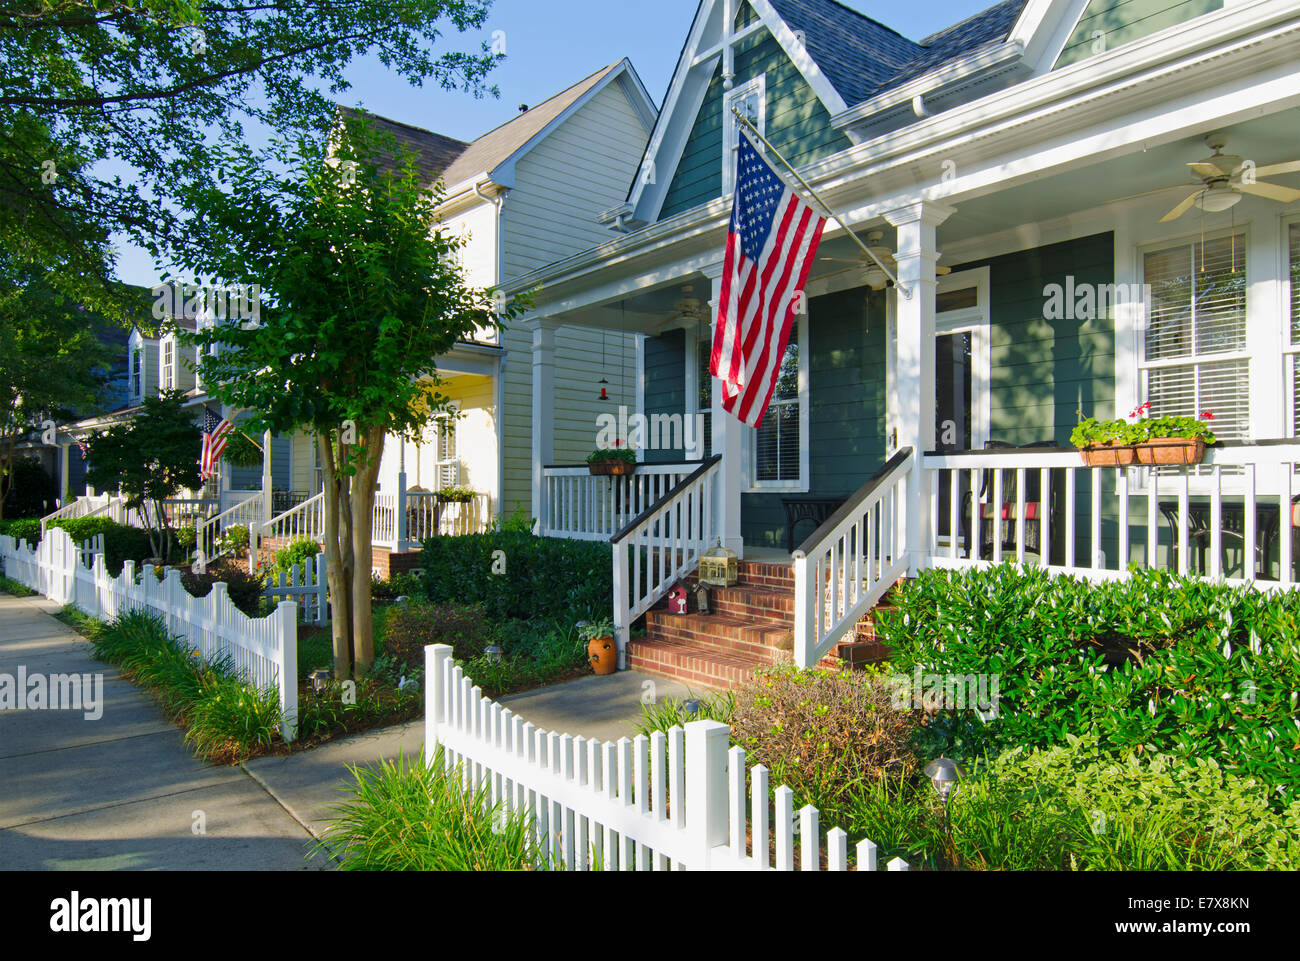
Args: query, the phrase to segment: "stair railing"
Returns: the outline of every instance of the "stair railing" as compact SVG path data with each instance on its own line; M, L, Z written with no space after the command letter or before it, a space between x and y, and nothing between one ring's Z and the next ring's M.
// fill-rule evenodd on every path
M632 623L666 595L675 583L696 569L702 556L717 539L713 493L722 457L716 454L704 462L611 538L613 557L614 618L619 668L626 669L626 651Z
M794 552L795 598L794 654L798 667L812 667L907 573L909 565L906 534L907 484L913 468L914 450L910 447L901 450Z

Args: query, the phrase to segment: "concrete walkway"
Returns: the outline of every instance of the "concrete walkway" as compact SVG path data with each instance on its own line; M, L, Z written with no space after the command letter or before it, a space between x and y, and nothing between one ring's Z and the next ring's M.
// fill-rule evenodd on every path
M237 767L213 767L196 760L179 732L138 688L121 679L115 669L90 657L85 639L50 616L58 607L37 597L21 599L0 593L0 676L44 675L78 673L103 676L103 716L93 721L77 710L0 710L0 867L10 870L110 869L299 870L329 866L328 858L310 854L312 838L258 783Z
M236 767L214 767L196 760L176 727L167 721L145 694L89 654L85 639L52 617L58 606L39 598L20 599L0 593L0 677L25 667L27 676L77 673L103 675L103 716L88 721L82 711L0 710L0 868L15 870L101 869L294 870L331 867L331 859L310 853L354 779L347 768L423 753L424 720L355 736L291 755L258 758ZM627 671L611 677L589 677L502 699L502 703L539 728L610 740L633 735L643 699L686 696L683 686Z

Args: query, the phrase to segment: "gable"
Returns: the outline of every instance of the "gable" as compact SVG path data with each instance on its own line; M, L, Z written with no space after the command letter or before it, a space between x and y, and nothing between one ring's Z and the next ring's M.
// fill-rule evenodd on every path
M1222 9L1224 0L1091 0L1056 62L1056 69L1073 64L1202 15Z
M739 88L762 74L766 80L766 135L773 145L796 167L815 162L851 146L848 136L832 127L830 114L812 87L769 30L764 27L736 44L734 87ZM724 89L721 63L717 64L671 180L660 214L660 220L723 196ZM740 16L754 16L747 3ZM751 21L738 19L738 27Z

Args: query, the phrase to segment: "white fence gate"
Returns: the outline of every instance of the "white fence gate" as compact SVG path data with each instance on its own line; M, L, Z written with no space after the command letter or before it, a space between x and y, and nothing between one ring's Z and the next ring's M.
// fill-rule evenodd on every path
M322 553L305 559L288 572L280 571L272 578L263 592L263 596L273 600L278 599L299 600L303 622L318 625L324 623L328 618L327 591L327 565L326 556Z
M511 811L530 811L537 839L549 864L572 870L795 870L797 843L799 870L849 870L848 837L839 827L827 832L824 865L818 809L807 805L795 815L792 790L784 785L769 794L768 771L761 765L747 771L743 748L728 748L729 728L720 722L702 721L613 743L539 730L483 694L453 661L451 646L426 646L426 762L432 763L438 745L448 766L459 765L468 787L488 786L490 800ZM856 869L877 871L877 845L865 840L856 845ZM908 871L907 862L895 857L887 870Z
M137 578L134 561L127 561L118 577L108 576L101 539L98 552L76 544L64 530L51 528L34 550L6 535L0 537L0 552L7 576L62 605L72 605L93 618L107 620L132 609L146 611L162 619L169 633L183 638L206 659L227 658L235 670L257 687L278 689L286 741L296 737L297 705L297 604L283 601L268 618L250 619L229 600L226 583L215 583L207 597L195 598L184 589L178 571L172 568L160 582L151 565L145 565Z

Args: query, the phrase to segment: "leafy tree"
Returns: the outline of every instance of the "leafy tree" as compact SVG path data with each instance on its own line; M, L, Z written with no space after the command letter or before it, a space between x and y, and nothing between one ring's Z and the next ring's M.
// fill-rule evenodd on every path
M103 384L103 368L108 355L95 336L86 312L53 289L46 272L29 268L18 271L22 282L14 286L0 286L0 518L13 483L13 465L18 441L48 418L60 420L72 415L69 409L92 402ZM7 259L0 254L0 271Z
M448 407L438 388L437 360L477 329L499 327L492 293L467 287L453 257L459 241L441 232L435 211L442 189L424 184L414 156L370 129L363 116L349 114L342 123L332 155L324 138L283 148L293 159L293 172L277 175L266 159L245 148L230 164L227 189L200 191L189 202L206 231L206 257L189 265L226 283L260 283L265 301L259 326L227 321L190 338L204 347L202 379L227 405L251 411L250 429L287 433L306 428L314 434L324 475L325 511L324 549L328 564L336 677L366 672L374 658L370 594L372 512L385 435L412 435Z
M197 489L201 484L199 464L202 437L194 411L185 407L186 396L178 391L167 391L145 400L142 409L135 417L117 424L88 442L90 468L87 473L87 482L100 490L120 489L127 499L127 507L139 509L156 556L166 559L171 556L174 536L163 507L163 501L176 497L181 491Z
M312 0L272 4L256 0L46 0L0 5L0 245L24 228L31 244L46 251L35 263L78 261L92 273L69 272L66 278L106 278L112 262L103 256L103 240L120 229L156 255L182 239L173 202L183 188L205 181L227 145L246 141L245 123L254 123L277 133L330 128L333 96L348 88L346 70L355 58L370 54L416 87L429 82L478 94L495 93L483 80L502 54L483 45L479 52L436 52L445 31L479 30L486 21L491 0Z

